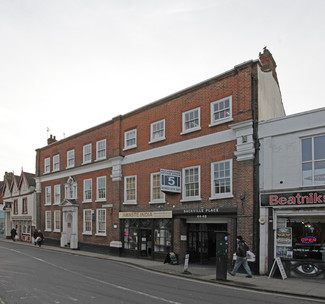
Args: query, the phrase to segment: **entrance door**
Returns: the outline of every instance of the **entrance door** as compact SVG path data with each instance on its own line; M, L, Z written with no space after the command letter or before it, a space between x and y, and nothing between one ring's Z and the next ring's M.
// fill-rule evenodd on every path
M146 257L151 256L152 252L152 238L151 229L141 229L140 236L140 255Z

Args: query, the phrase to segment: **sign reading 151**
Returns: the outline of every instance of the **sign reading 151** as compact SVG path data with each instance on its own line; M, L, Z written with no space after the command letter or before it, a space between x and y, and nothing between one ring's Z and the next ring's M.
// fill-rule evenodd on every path
M161 184L160 182L161 191L168 192L172 192L181 193L181 172L172 170L160 169L161 180L160 178Z

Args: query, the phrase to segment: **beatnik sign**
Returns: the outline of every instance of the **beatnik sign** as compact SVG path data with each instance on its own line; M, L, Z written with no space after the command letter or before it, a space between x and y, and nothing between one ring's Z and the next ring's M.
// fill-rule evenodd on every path
M310 206L325 205L325 191L311 191L313 192L308 191L308 192L281 193L271 194L261 194L261 206L264 207L292 206L296 206L301 207Z

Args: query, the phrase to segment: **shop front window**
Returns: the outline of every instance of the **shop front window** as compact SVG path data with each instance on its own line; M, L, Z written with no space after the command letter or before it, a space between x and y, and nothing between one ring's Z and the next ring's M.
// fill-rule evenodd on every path
M320 217L304 217L302 218L294 217L288 218L278 218L278 227L276 233L276 256L285 258L302 259L325 261L325 219Z
M171 231L172 221L168 219L160 219L162 220L157 220L155 221L154 234L154 252L169 252L171 249L171 245L172 233Z
M125 220L124 229L124 247L125 249L138 250L138 235L137 231L138 229L136 220Z

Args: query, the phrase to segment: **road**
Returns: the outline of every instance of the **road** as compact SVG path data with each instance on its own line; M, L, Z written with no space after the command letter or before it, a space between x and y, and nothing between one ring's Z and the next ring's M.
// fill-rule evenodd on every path
M280 296L223 286L212 283L191 280L148 271L125 264L107 260L84 256L74 255L16 243L0 242L0 304L28 303L32 304L61 303L76 303L80 304L99 303L136 303L147 304L161 303L186 304L211 303L244 304L261 303L265 304L308 303L317 303L317 301Z

